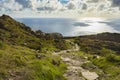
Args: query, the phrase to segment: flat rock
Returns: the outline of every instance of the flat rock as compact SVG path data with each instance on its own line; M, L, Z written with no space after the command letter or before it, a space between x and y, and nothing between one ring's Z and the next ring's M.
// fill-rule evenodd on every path
M86 72L81 72L82 76L83 76L88 80L94 80L98 78L99 76L94 72L84 71Z

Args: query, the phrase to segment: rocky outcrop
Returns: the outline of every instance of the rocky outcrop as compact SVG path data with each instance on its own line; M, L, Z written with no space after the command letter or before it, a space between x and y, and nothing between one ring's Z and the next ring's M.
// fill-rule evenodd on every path
M40 30L36 30L38 31L35 31L36 36L39 37L45 37L46 34Z
M48 40L51 39L62 39L63 38L62 34L58 33L45 33L40 30L36 30L38 31L35 31L36 36L39 37L43 37Z
M62 34L58 33L46 33L45 36L46 39L62 39L63 38Z

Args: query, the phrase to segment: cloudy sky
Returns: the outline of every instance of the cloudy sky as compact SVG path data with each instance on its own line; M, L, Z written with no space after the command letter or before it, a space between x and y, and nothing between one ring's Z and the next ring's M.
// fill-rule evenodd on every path
M4 14L8 14L14 17L70 17L74 18L89 17L94 17L111 18L116 18L120 17L120 0L0 0L0 15Z

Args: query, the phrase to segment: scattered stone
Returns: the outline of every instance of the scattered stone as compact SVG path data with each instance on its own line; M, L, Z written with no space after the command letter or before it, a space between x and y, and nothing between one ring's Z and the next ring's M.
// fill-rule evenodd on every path
M60 65L60 61L52 60L52 64L58 66Z
M98 78L99 76L94 72L84 71L86 72L81 72L82 76L86 78L88 80L94 80Z
M99 76L94 72L90 72L89 70L85 69L84 69L81 67L84 62L91 62L89 61L88 61L88 57L84 57L84 59L81 58L77 59L70 56L69 57L69 53L71 53L72 51L72 53L76 51L79 51L79 46L77 44L73 43L70 44L73 44L73 49L65 50L58 52L54 52L55 54L60 55L62 60L67 64L67 71L64 75L64 77L68 80L87 80L85 79L90 80L96 80ZM54 61L52 62L55 64L56 64Z
M94 54L93 59L94 59L98 58L97 59L101 58L97 55L95 55Z
M40 54L36 54L36 58L41 59L46 56L44 55L43 55L39 53Z

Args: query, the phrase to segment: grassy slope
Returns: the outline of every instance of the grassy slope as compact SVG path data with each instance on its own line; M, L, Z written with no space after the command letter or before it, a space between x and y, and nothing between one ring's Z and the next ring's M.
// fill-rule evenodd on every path
M64 73L66 66L62 61L61 61L59 56L51 55L51 53L47 53L45 55L45 53L43 54L36 51L32 49L26 48L28 47L14 46L10 46L6 44L2 43L0 43L0 80L10 79L21 80L64 80L64 77L61 75ZM39 56L40 54L41 58L37 57L38 56Z
M0 17L0 40L9 44L15 45L19 45L28 47L33 49L40 50L42 51L46 49L47 50L52 50L61 49L65 49L67 48L64 41L61 39L60 40L48 39L47 40L43 37L37 37L35 32L31 30L32 29L22 23L20 23L16 21L10 17L6 15L4 15Z
M33 31L30 28L23 24L16 21L10 17L6 15L4 15L0 17L0 80L12 79L15 80L64 80L63 73L65 70L66 65L62 62L59 56L52 55L52 53L50 52L57 50L66 49L65 43L61 38L60 42L53 39L46 40L44 37L37 37Z
M60 50L61 49L65 49L68 47L70 47L69 43L65 44L65 42L60 40L55 40L53 39L47 40L41 37L41 38L36 37L30 28L29 28L23 24L17 22L8 16L2 16L4 17L0 18L0 80L10 79L19 80L64 80L63 74L65 70L66 66L61 60L59 56L52 55L51 52L52 51ZM100 76L100 80L119 80L120 76L120 58L118 55L120 52L120 45L119 40L116 42L107 41L105 40L103 41L94 39L94 37L90 38L77 38L72 39L72 41L75 39L75 41L78 45L79 44L81 51L80 51L76 53L77 57L79 56L83 57L87 56L89 60L91 60L92 63L87 63L82 66L89 68L87 69L95 70ZM100 69L92 69L88 67L94 67L91 65L95 65ZM93 58L95 54L100 56L100 58ZM102 71L103 71L103 73L99 72ZM98 37L101 38L101 37L102 36ZM109 39L108 37L107 40Z
M77 55L85 57L85 56L89 58L88 59L92 62L90 62L83 64L83 67L91 70L92 71L96 71L100 76L100 78L98 79L103 80L119 80L120 78L120 57L119 55L120 51L119 47L120 49L120 44L117 39L117 41L102 40L95 38L96 39L92 38L92 39L88 37L82 37L80 38L76 38L75 41L78 45L79 43L80 49L81 50L77 53L76 53ZM99 58L96 57L99 56ZM96 66L98 67L93 67ZM95 35L94 37L96 37ZM109 36L110 38L110 35Z

